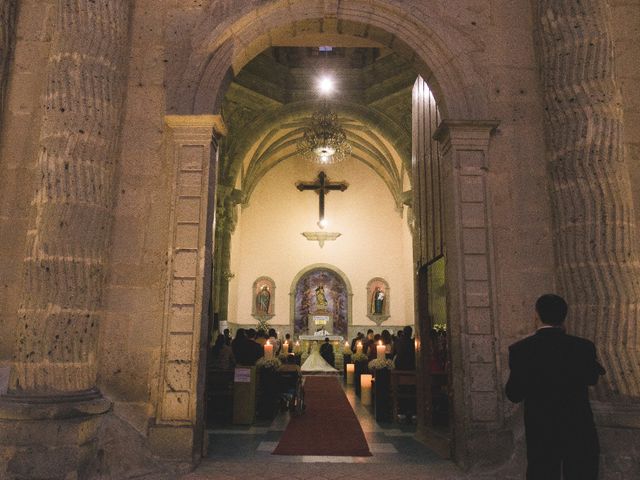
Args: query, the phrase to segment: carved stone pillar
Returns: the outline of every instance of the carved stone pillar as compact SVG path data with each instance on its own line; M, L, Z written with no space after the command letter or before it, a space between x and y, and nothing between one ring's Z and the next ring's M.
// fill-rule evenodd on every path
M9 74L10 58L12 53L15 40L15 24L17 5L17 0L5 0L0 5L0 125L4 123L2 117L7 83Z
M165 136L169 160L174 172L168 260L159 393L156 410L155 423L150 429L149 438L151 446L156 453L164 457L188 461L200 458L203 441L205 368L209 320L208 315L212 281L212 260L218 139L226 132L220 116L200 115L196 116L165 116Z
M219 316L219 322L228 321L228 308L229 282L233 276L230 270L231 248L231 239L237 224L237 214L235 210L236 206L240 201L240 192L232 187L221 186L218 199L216 226L216 255L214 271L215 275L215 311Z
M610 8L606 0L585 0L577 3L560 0L540 0L537 7L541 69L545 100L547 139L554 217L554 237L560 290L570 305L568 327L571 332L594 341L607 372L598 390L600 399L640 397L640 363L638 333L640 314L640 267L634 211L629 175L622 142L623 124L619 90L616 80Z
M446 271L452 365L453 396L454 453L457 461L468 468L487 461L482 452L491 452L491 456L497 460L504 460L511 452L510 435L502 430L501 383L499 379L495 341L499 335L496 313L494 266L492 247L491 212L489 205L488 182L490 134L498 124L492 121L448 121L444 120L433 136L440 143L442 159L442 183L444 206L444 225L446 260ZM497 458L496 452L504 452L505 458Z
M0 477L4 471L11 478L70 478L74 475L81 476L95 454L95 441L100 415L110 407L96 389L96 341L101 316L103 283L107 264L112 212L114 175L118 152L119 128L125 93L130 3L126 0L59 0L57 7L43 100L43 115L32 220L27 236L23 286L14 358L7 394L0 399Z

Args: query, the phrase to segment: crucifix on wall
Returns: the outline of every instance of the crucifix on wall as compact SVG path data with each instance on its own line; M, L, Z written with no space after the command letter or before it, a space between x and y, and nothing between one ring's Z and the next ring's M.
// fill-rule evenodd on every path
M348 184L345 182L330 182L325 173L321 171L318 176L316 181L312 183L298 182L296 185L299 191L315 191L319 196L319 218L318 225L322 230L326 226L325 217L325 195L333 190L344 191L348 188Z

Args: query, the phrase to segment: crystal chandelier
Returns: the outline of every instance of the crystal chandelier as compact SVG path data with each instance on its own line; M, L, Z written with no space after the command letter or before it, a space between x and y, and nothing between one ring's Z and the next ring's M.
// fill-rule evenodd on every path
M321 109L313 113L310 124L305 128L302 136L297 143L297 151L300 156L312 162L324 165L340 162L346 159L351 153L351 145L347 142L347 138L345 133L341 126L336 113L332 112L325 104Z

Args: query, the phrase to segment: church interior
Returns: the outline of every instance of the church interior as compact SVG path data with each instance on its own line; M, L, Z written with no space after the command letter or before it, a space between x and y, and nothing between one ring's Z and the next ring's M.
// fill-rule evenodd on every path
M6 0L0 4L0 478L19 480L276 478L334 478L525 479L527 443L522 403L512 403L504 391L512 368L510 346L537 331L535 300L554 292L569 302L566 332L592 341L605 374L587 391L600 441L598 478L621 480L640 478L640 249L638 245L640 146L640 2L620 0L415 0L74 0Z

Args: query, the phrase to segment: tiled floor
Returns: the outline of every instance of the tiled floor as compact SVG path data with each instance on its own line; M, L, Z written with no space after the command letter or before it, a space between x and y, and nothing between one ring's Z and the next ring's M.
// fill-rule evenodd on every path
M314 479L371 480L377 478L405 480L414 479L458 479L467 477L452 462L442 459L414 438L415 426L392 424L381 425L376 423L369 408L362 405L350 387L345 393L358 416L373 456L369 457L340 457L284 456L272 454L288 421L288 414L281 414L273 422L259 423L250 427L229 427L211 430L209 434L210 444L208 457L195 472L185 476L183 480L228 479Z

